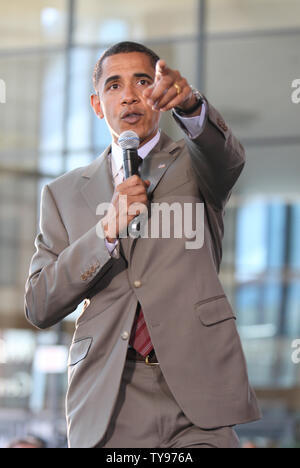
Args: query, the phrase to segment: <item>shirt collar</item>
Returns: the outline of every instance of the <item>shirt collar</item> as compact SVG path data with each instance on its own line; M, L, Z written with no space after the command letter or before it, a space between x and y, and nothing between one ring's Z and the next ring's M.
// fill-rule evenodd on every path
M111 150L112 158L112 172L114 178L118 174L121 169L123 165L123 154L122 150L120 146L114 142L112 142ZM153 148L155 147L158 142L160 138L161 130L159 130L153 138L148 142L138 149L138 155L143 159L145 159Z

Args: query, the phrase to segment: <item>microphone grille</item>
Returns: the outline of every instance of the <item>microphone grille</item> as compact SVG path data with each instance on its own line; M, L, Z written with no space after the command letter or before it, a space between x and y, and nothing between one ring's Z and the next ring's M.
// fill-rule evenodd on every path
M120 136L118 140L119 145L122 149L126 150L127 149L136 149L138 148L140 144L140 140L138 136L134 131L128 130L129 131L124 131Z

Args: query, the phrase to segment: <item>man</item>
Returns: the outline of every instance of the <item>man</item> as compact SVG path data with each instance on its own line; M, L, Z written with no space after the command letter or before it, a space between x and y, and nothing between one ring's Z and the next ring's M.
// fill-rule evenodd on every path
M107 121L112 137L112 145L88 167L78 169L59 178L44 188L41 209L41 224L26 290L26 316L36 327L45 328L53 325L75 310L82 301L86 299L82 314L77 320L75 334L70 351L67 408L69 447L239 447L233 426L258 419L260 415L255 396L248 382L246 365L235 323L235 317L218 279L223 231L222 215L231 191L244 165L244 151L218 112L178 72L171 69L152 51L139 44L125 42L108 49L97 63L94 74L95 93L90 100L98 117ZM165 203L170 206L174 202L193 207L204 204L204 242L197 248L187 248L187 237L124 236L124 231L129 233L133 219L142 209L134 212L130 209L137 204L147 212L148 204ZM126 130L135 130L140 140L139 155L142 160L140 176L136 175L124 181L122 154L117 138ZM185 139L177 143L158 130L161 113L170 110L185 133ZM105 202L108 209L100 221L97 215ZM149 214L149 225L154 222Z

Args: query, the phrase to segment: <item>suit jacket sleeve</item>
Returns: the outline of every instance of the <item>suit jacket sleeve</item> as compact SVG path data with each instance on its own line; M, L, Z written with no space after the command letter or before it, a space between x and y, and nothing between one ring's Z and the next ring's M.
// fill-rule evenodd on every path
M101 229L100 223L91 229L75 242L70 245L67 233L49 187L45 186L42 194L41 211L40 232L35 241L36 251L31 262L29 275L25 290L25 311L27 319L35 326L39 328L46 328L55 324L74 311L87 295L90 288L103 277L110 267L112 260L106 247L104 239L98 237L97 230Z
M231 194L232 189L240 174L245 164L245 155L244 148L235 137L227 126L219 113L212 105L205 101L207 108L206 117L200 134L195 139L191 139L188 135L188 131L177 116L173 116L186 133L186 140L189 150L193 166L199 182L199 188L206 199L218 210L223 210Z

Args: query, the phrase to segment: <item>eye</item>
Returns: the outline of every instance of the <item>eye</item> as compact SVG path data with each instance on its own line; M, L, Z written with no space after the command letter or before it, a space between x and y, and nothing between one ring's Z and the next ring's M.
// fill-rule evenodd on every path
M149 80L145 79L140 79L138 82L139 85L144 86L149 86L150 84Z
M119 84L118 83L115 83L111 84L108 88L108 90L115 90L119 88Z

